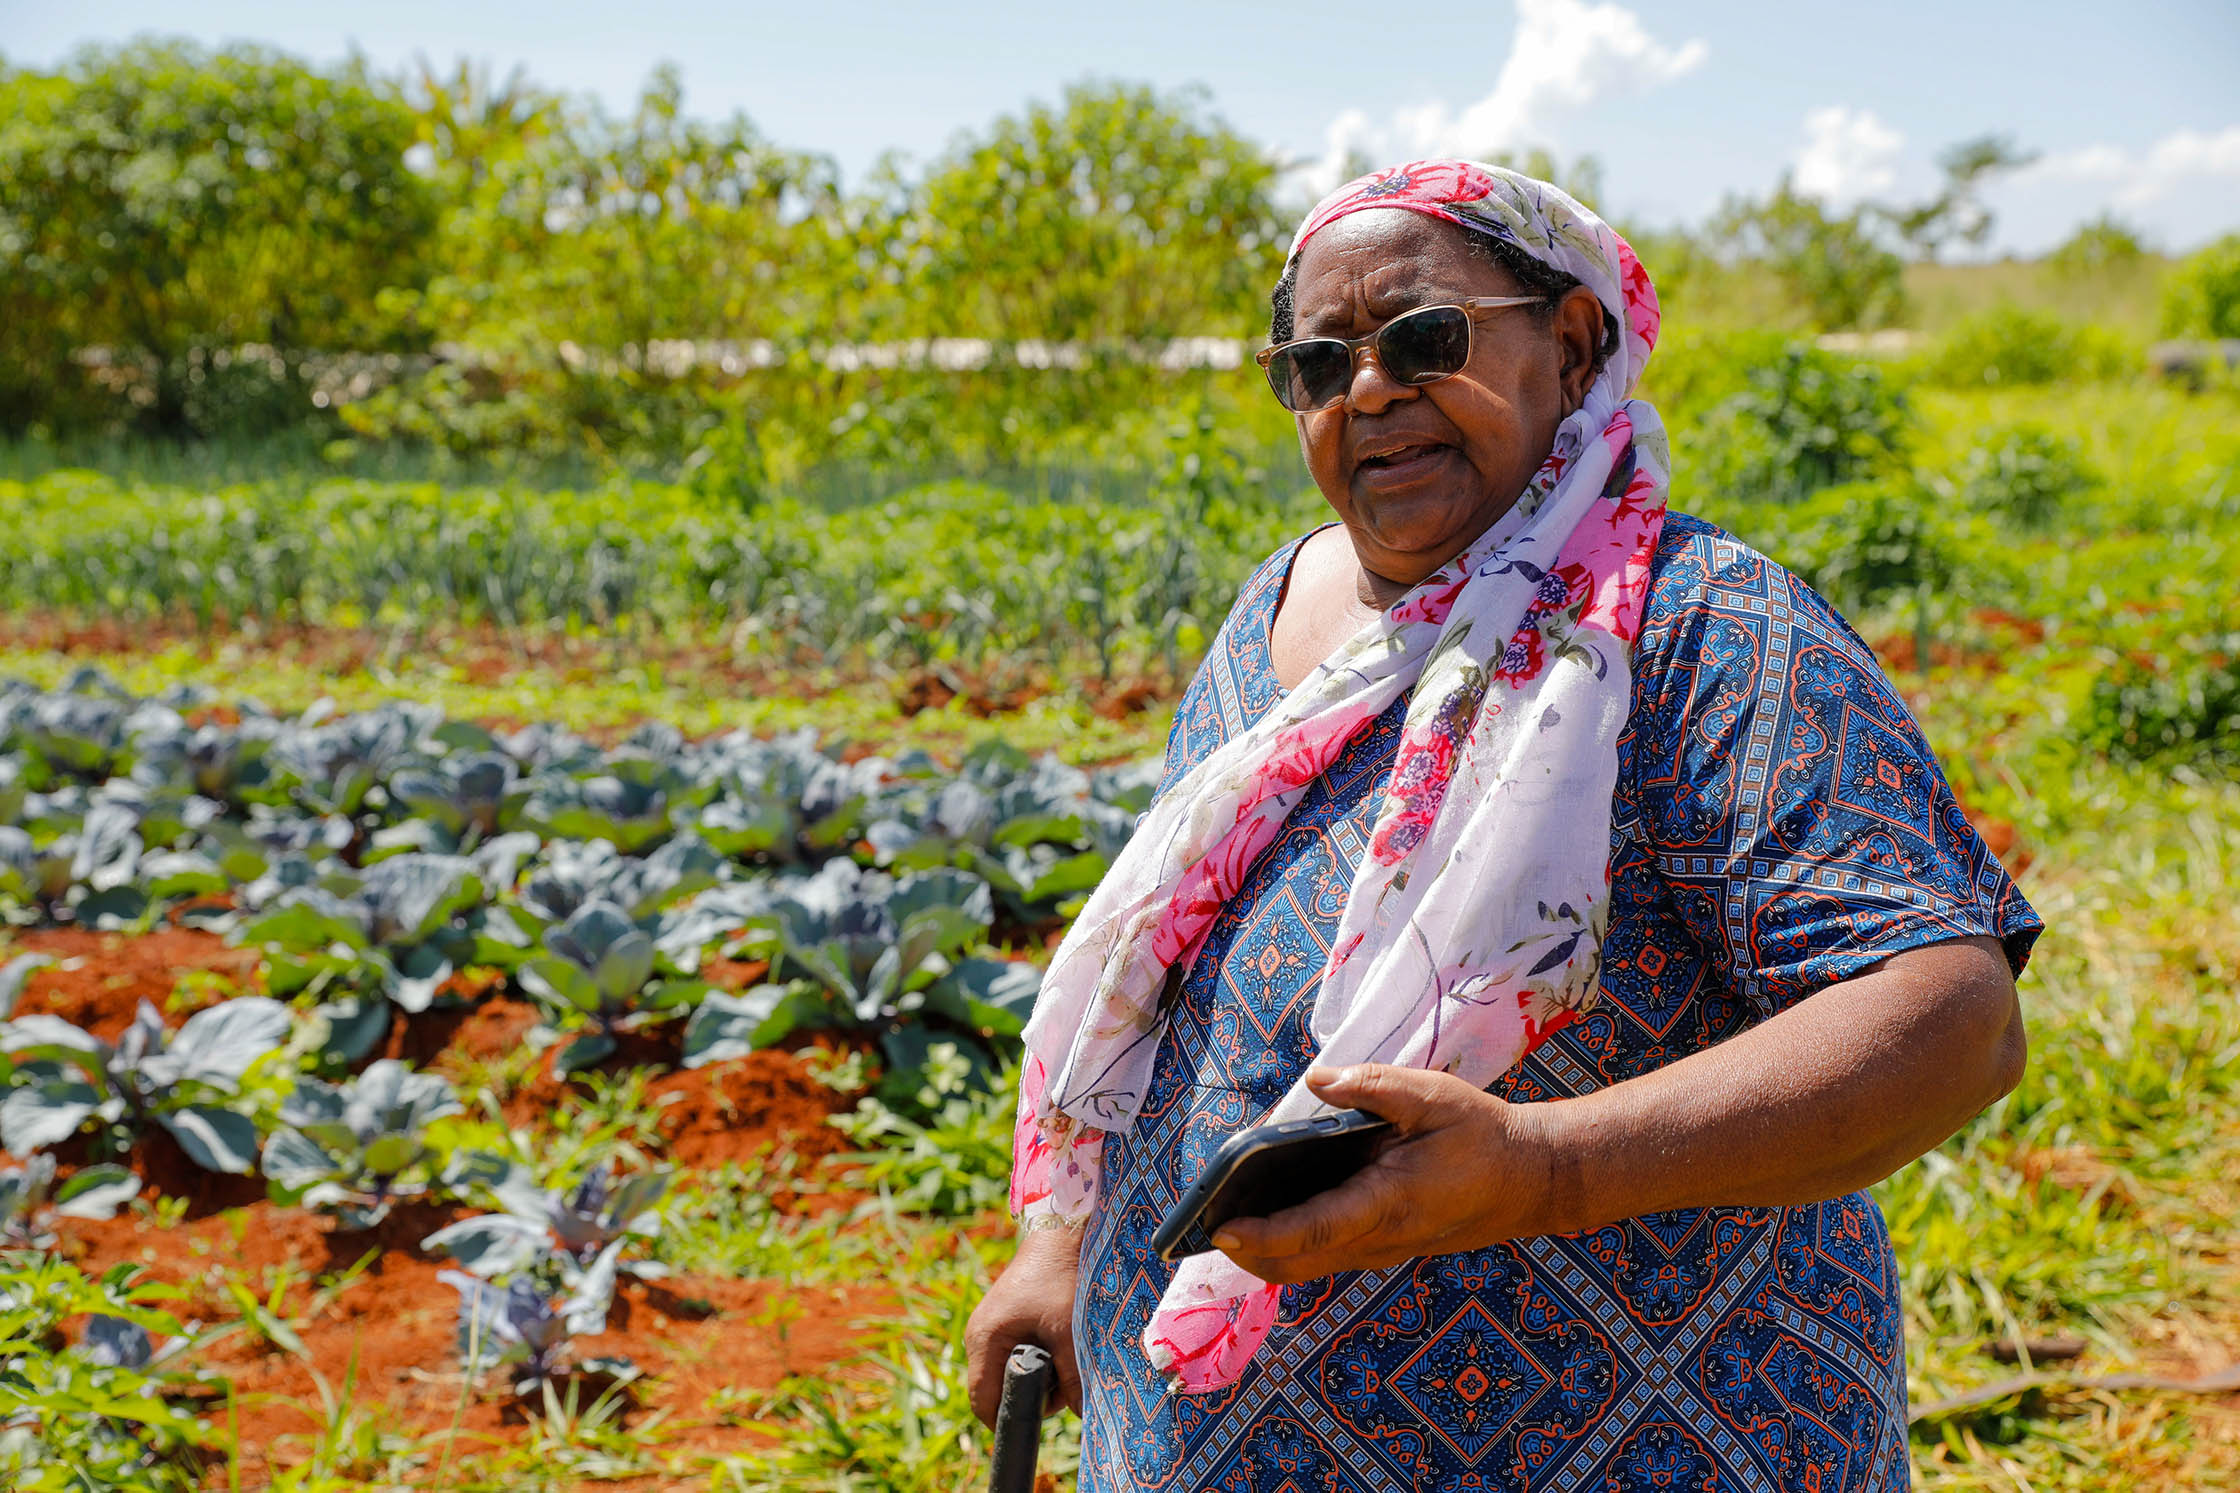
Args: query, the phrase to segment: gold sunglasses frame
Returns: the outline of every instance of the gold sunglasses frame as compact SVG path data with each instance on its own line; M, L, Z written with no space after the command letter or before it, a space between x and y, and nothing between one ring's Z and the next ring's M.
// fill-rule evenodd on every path
M1311 409L1294 410L1284 402L1272 371L1272 360L1278 353L1310 343L1332 343L1346 348L1349 361L1348 390L1359 372L1361 357L1389 328L1408 317L1438 310L1458 309L1464 312L1471 341L1466 343L1464 365L1474 349L1474 328L1481 315L1500 309L1550 303L1546 295L1476 297L1413 308L1389 319L1359 338L1319 337L1296 338L1260 349L1254 356L1279 404L1294 414L1315 413L1344 402L1345 393ZM1406 382L1410 387L1420 387L1454 375L1459 369L1425 378Z

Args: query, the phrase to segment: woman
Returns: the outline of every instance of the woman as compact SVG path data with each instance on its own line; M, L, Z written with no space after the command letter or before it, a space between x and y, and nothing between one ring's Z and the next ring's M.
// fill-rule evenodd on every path
M1590 212L1545 182L1445 159L1364 176L1315 208L1292 245L1263 361L1337 521L1280 550L1249 581L1177 714L1160 797L1055 956L1029 1034L1012 1197L1029 1231L971 1323L975 1406L988 1419L1008 1349L1029 1339L1056 1349L1067 1399L1084 1415L1083 1489L1886 1489L1908 1482L1898 1273L1869 1185L1934 1146L2019 1079L2025 1044L2013 983L2041 924L1974 833L1872 653L1811 589L1715 527L1665 510L1666 446L1654 409L1631 397L1659 325L1654 292L1627 245ZM1400 1134L1366 1171L1295 1210L1225 1226L1212 1253L1164 1267L1147 1244L1166 1209L1238 1127L1338 1107L1386 1115Z

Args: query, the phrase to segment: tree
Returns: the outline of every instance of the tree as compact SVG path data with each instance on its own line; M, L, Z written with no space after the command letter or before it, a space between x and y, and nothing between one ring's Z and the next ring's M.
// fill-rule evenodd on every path
M1955 241L1977 246L1986 240L1996 219L1981 199L1981 191L1995 175L2022 167L2036 159L2036 153L2019 149L2007 136L1987 135L1966 140L1947 149L1939 158L1945 184L1935 197L1911 207L1878 207L1871 210L1887 220L1905 242L1914 246L1926 260L1934 262L1944 247Z
M2167 335L2229 339L2240 338L2240 232L2215 240L2185 259L2164 283L2163 329Z
M838 192L830 161L770 144L742 113L712 124L685 115L679 72L665 65L647 83L632 114L617 121L595 105L567 110L533 99L476 105L470 87L462 109L458 86L429 90L421 125L430 139L457 142L436 157L439 168L457 179L463 199L445 234L447 272L430 290L429 323L490 348L544 354L565 342L622 355L635 366L653 339L769 336L789 329L797 311L793 298L819 267L812 250Z
M1866 208L1834 216L1816 199L1797 194L1786 175L1772 196L1762 202L1730 198L1713 219L1707 234L1716 254L1731 266L1761 265L1776 277L1814 325L1826 331L1892 321L1903 305L1902 265L1897 256L1876 242L1865 226Z
M1001 119L984 137L965 137L934 164L906 210L912 222L899 248L908 257L915 334L1090 342L1211 334L1248 335L1265 322L1265 297L1279 274L1287 234L1271 203L1277 166L1267 154L1205 113L1200 93L1161 96L1146 86L1083 84L1069 88L1057 108L1036 103L1023 117Z
M2144 259L2149 250L2136 230L2106 212L2097 218L2079 226L2071 236L2049 253L2046 263L2063 278L2077 279L2128 269Z
M424 279L437 206L430 185L405 164L415 125L409 111L359 78L325 75L281 54L250 46L211 53L185 42L140 41L120 48L88 48L54 75L10 74L0 89L0 280L15 324L50 358L61 348L103 348L149 375L146 418L158 429L179 434L194 427L189 401L218 354L247 344L266 344L281 356L312 347L379 347L387 330L373 313L379 288Z

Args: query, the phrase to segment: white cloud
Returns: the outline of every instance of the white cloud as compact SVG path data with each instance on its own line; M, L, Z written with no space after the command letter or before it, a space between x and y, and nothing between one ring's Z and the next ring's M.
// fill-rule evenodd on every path
M1612 95L1648 89L1686 75L1702 64L1709 50L1700 38L1673 47L1650 35L1634 12L1621 4L1566 0L1519 0L1517 30L1505 62L1487 95L1457 111L1441 100L1398 111L1381 124L1357 108L1340 113L1326 129L1323 155L1300 172L1301 183L1318 195L1341 182L1349 156L1364 155L1376 164L1433 154L1478 155L1554 143L1553 130L1561 121Z
M2021 174L2056 182L2099 185L2112 189L2110 199L2116 207L2136 210L2159 203L2174 194L2207 181L2240 179L2240 124L2212 134L2180 129L2139 152L2105 144L2044 156Z
M1806 143L1792 158L1794 189L1801 195L1818 198L1832 207L1846 207L1859 201L1888 193L1896 184L1904 137L1870 110L1830 106L1812 110L1805 118Z
M2240 123L2212 131L2179 130L2141 147L2103 143L2046 154L2028 166L1994 180L1985 197L1999 217L1996 249L2024 253L2041 252L2064 239L2079 223L2107 212L2127 221L2164 246L2180 252L2240 225Z

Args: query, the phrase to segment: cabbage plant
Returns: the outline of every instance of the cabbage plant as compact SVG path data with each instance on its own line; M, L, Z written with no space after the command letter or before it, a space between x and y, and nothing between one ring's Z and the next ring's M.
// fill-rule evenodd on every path
M648 849L664 840L675 830L677 815L689 813L712 789L694 784L670 764L650 757L610 757L601 771L580 777L546 771L533 777L521 813L522 823L550 837L580 840L605 839L627 853Z
M696 833L680 833L646 856L626 856L607 840L555 841L523 882L518 907L546 927L563 922L594 901L613 902L632 919L640 922L656 917L665 907L722 882L732 869L729 862Z
M570 1370L606 1373L619 1379L633 1376L635 1371L623 1359L572 1360L569 1339L603 1332L614 1293L620 1244L611 1245L578 1274L563 1294L554 1293L536 1279L523 1275L500 1287L461 1270L440 1271L438 1278L460 1293L456 1331L457 1350L468 1374L478 1375L493 1367L510 1366L513 1391L525 1395Z
M370 796L391 775L413 762L442 720L435 708L410 702L388 702L369 710L321 721L319 706L276 734L269 755L289 776L289 796L317 814L354 817L367 807Z
M251 1118L228 1107L249 1067L285 1043L291 1026L287 1009L272 999L252 996L229 1000L195 1013L175 1032L167 1030L154 1007L142 1000L133 1023L111 1044L56 1016L28 1014L0 1025L0 1050L12 1063L7 1095L0 1102L0 1145L19 1157L58 1144L92 1121L104 1125L106 1148L121 1152L150 1122L161 1125L199 1166L238 1175L250 1172L258 1142Z
M74 791L64 796L31 795L26 801L24 816L34 827L12 826L0 833L0 894L50 920L72 919L93 926L112 926L131 921L145 911L148 899L136 884L144 847L139 816L130 804Z
M470 1273L486 1280L533 1268L545 1255L562 1255L586 1269L611 1246L655 1237L660 1222L654 1208L671 1182L668 1170L645 1171L617 1181L604 1161L572 1187L549 1191L514 1173L490 1185L501 1210L458 1221L423 1239L423 1249L448 1252ZM618 1264L622 1271L647 1278L660 1272L652 1262L627 1261Z
M748 931L733 947L771 959L770 981L737 994L713 990L703 998L686 1031L684 1062L694 1067L778 1043L798 1029L824 1027L860 1032L877 1038L890 1067L916 1067L928 1042L924 1018L934 1014L971 1027L971 1010L962 992L938 989L963 950L983 939L992 921L992 898L985 882L965 871L938 869L894 877L837 859L787 889L749 919Z
M958 864L979 873L1015 912L1028 917L1047 915L1069 899L1095 887L1131 831L1135 809L1150 798L1141 772L1108 773L1096 778L1050 757L1031 759L1004 744L990 743L970 753L955 778L931 778L886 796L864 835L879 865L899 870Z
M265 948L267 988L284 997L307 991L326 999L320 1010L330 1025L329 1054L348 1062L364 1055L384 1035L391 1017L377 997L412 1015L429 1009L445 981L468 963L504 963L516 956L514 936L490 937L506 928L503 920L487 916L485 884L476 858L406 852L375 863L353 876L327 876L318 884L291 887L235 930L234 941ZM493 841L486 851L519 849Z
M616 1035L671 1016L700 1002L709 988L697 980L656 979L656 949L652 938L616 904L596 899L544 934L545 955L528 960L518 971L522 987L547 1009L552 1029L571 1039L555 1060L555 1070L563 1074L593 1065L616 1051Z
M462 1109L449 1084L439 1076L412 1072L405 1064L383 1058L345 1085L334 1085L303 1076L281 1108L280 1125L265 1143L262 1166L275 1199L335 1212L343 1228L360 1230L380 1222L398 1199L425 1194L443 1159L424 1134L429 1122Z
M440 832L448 850L464 849L511 828L527 795L512 758L494 752L468 754L397 772L389 781L388 790L393 803L416 823Z
M51 1225L55 1218L107 1219L140 1191L140 1180L121 1166L105 1164L80 1168L58 1184L54 1157L41 1153L17 1167L0 1170L0 1247L48 1249L57 1241Z

